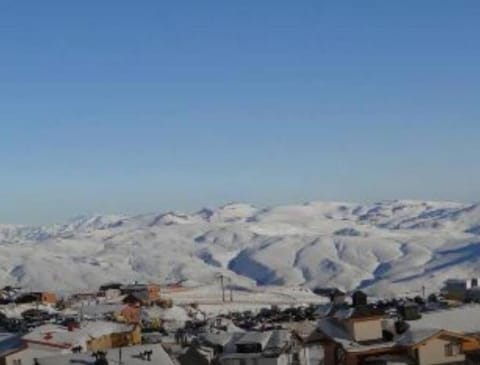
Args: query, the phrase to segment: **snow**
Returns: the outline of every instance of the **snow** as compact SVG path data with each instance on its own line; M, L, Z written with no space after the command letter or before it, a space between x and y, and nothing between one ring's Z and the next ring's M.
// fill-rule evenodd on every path
M460 333L478 333L480 328L480 305L473 305L463 306L456 308L443 310L427 313L422 313L422 318L418 320L409 322L410 325L413 330L437 328Z
M121 350L122 364L127 365L142 365L149 361L142 359L138 354L148 351L152 351L151 360L151 364L173 365L173 362L161 345L138 345L140 346L123 347ZM77 354L69 354L47 357L38 359L40 365L57 365L80 364L93 364L95 360L91 353L81 353ZM120 350L115 351L107 351L107 359L110 364L118 364L119 362Z
M196 213L162 212L133 216L115 215L97 215L77 218L66 223L39 227L0 225L0 279L2 283L27 287L33 290L52 289L58 290L93 289L108 281L176 282L185 280L192 288L215 284L220 273L229 278L232 285L255 291L257 286L279 285L289 287L336 287L348 291L360 288L373 295L386 296L403 293L418 293L427 280L431 292L438 290L445 279L480 277L478 231L480 224L480 204L400 200L366 204L317 202L260 209L244 203L233 203L217 208L202 209Z
M28 310L36 309L47 312L51 314L54 314L58 312L51 306L49 305L38 304L34 303L30 304L16 304L12 303L7 305L0 305L0 313L6 314L4 315L9 318L22 319L22 313Z
M71 331L67 328L59 325L49 324L37 327L31 332L24 336L23 339L28 342L29 341L37 343L48 344L52 346L59 346L66 349L70 349L77 346L81 346L85 349L88 341L93 338L98 338L108 334L117 333L131 332L133 328L132 326L106 321L90 321L82 323L80 328L76 328Z

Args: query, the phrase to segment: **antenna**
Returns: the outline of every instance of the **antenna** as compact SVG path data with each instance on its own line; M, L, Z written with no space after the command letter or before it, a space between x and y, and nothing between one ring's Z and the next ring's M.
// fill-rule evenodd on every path
M84 317L84 303L82 300L80 310L80 325L84 324L83 323Z

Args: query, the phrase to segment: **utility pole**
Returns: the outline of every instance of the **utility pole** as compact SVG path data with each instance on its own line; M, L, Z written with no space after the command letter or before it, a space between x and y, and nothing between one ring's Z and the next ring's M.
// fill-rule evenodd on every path
M225 290L224 281L225 277L224 275L220 273L221 274L217 274L217 277L220 281L222 293L222 302L225 302Z
M232 280L231 278L227 279L229 280L229 284L230 298L230 302L233 302L233 291Z

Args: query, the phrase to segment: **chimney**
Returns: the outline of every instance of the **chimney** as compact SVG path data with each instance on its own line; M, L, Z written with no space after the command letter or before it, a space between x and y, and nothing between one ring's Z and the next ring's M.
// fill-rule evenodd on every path
M368 301L367 298L368 298L366 294L364 292L360 291L357 291L353 293L352 298L352 303L353 307L358 308L356 307L366 306Z
M330 294L330 300L332 304L337 305L341 305L345 303L345 293L344 293L338 289L334 289Z

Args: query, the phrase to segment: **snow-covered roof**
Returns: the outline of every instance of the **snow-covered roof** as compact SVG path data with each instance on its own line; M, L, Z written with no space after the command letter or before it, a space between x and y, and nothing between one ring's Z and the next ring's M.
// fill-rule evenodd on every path
M384 316L384 312L378 309L367 307L369 306L357 306L359 307L341 308L337 309L333 316L337 319L341 320L359 318L376 317L380 317Z
M291 341L291 334L289 330L272 330L274 331L258 332L249 332L242 334L233 334L230 344L261 344L262 348L262 352L256 353L237 353L235 348L228 346L226 351L221 357L221 359L256 358L265 356L268 357L279 355L282 351ZM233 351L229 351L230 348Z
M221 333L208 333L202 336L203 340L209 344L213 345L214 346L221 346L223 347L227 345L231 340L234 335L233 333L223 332Z
M480 332L480 305L468 305L452 309L443 310L432 312L422 314L422 318L418 320L409 322L411 329L417 329L440 328L445 330L467 334Z
M96 304L94 305L90 305L76 306L75 309L77 313L83 313L83 315L90 316L99 316L104 315L108 313L114 313L119 312L123 308L123 304Z
M334 341L342 345L345 350L352 352L365 351L370 349L389 348L394 347L397 343L394 341L383 341L380 339L379 341L371 342L367 344L356 342L347 330L343 326L339 321L333 318L325 318L318 321L318 330L323 334Z
M173 361L165 351L162 346L157 344L158 345L143 345L121 348L122 365L142 365L149 364L174 365ZM60 365L83 364L94 364L95 359L90 352L89 353L69 354L43 358L38 359L39 365ZM107 351L107 359L110 364L119 364L120 349L112 349ZM152 351L151 361L142 359L141 354L146 351Z
M170 308L163 308L153 306L155 307L150 307L142 308L142 315L146 318L160 318L166 321L171 321L184 322L189 320L190 318L188 314L184 308L179 306L173 306Z
M49 305L46 305L34 303L28 303L24 304L12 304L4 305L0 306L0 312L4 314L9 318L15 318L22 319L22 313L30 309L36 309L48 312L48 313L53 314L58 312L56 309Z
M266 350L269 351L274 351L283 349L286 346L290 343L291 339L291 335L290 331L286 330L274 330L272 332L268 342L266 346Z
M315 335L325 336L342 345L344 349L352 352L361 351L365 351L371 349L388 348L398 346L412 346L430 338L438 334L447 332L454 336L456 333L460 336L465 333L478 332L480 327L480 306L470 306L454 310L440 311L424 315L421 320L413 321L409 322L410 326L409 330L403 334L397 335L390 341L379 340L366 343L360 343L356 341L342 324L341 321L334 318L324 318L319 320L317 324L317 332L314 332L310 338L315 341ZM474 319L469 322L469 318Z
M397 344L404 346L411 346L419 343L435 335L442 330L436 329L419 329L417 330L412 330L408 331L399 337L397 341L396 340Z
M288 328L295 333L301 338L306 341L310 335L316 330L316 327L315 322L309 321L303 321L301 322L293 322L286 325L287 329Z
M73 328L70 332L67 327L58 325L49 324L37 327L31 332L24 336L23 339L28 342L39 343L49 346L67 349L78 346L82 346L85 350L87 342L91 339L114 333L123 333L132 331L134 327L130 325L123 324L105 321L93 321L89 322L85 322L80 328Z

